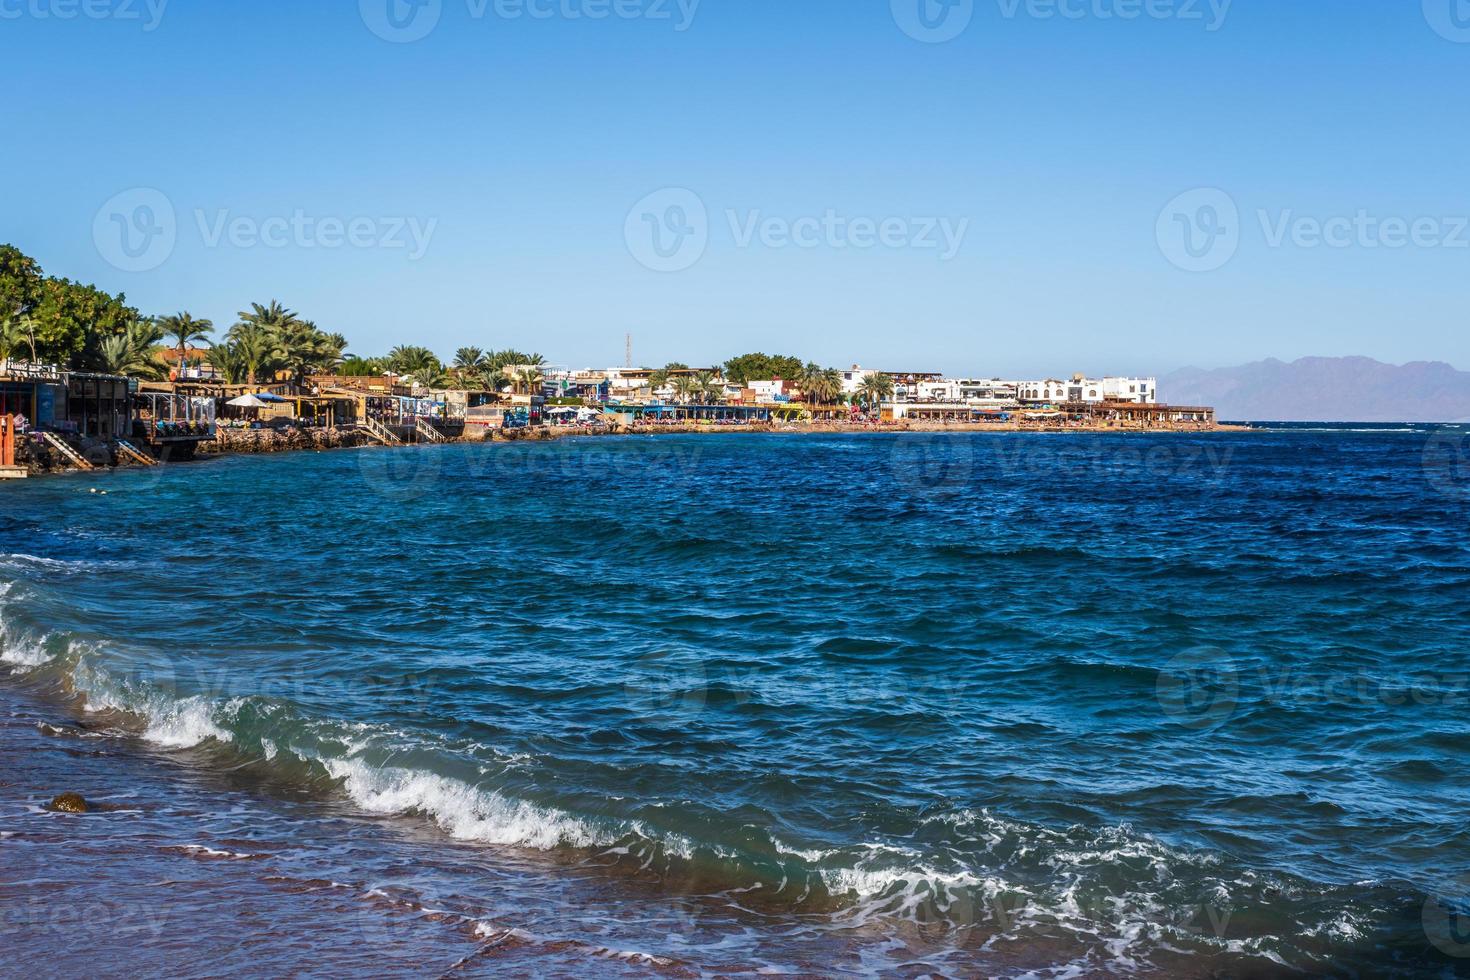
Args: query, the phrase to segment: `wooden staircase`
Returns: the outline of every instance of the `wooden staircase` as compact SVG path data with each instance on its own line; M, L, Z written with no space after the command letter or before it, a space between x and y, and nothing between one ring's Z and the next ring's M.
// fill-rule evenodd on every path
M401 440L383 424L373 419L365 418L362 424L363 429L370 435L385 446L397 446L403 444Z
M148 466L155 466L160 465L159 461L138 449L125 439L116 439L115 444L119 455L141 465Z
M443 443L447 441L446 437L443 434L424 418L415 416L415 427L417 434L431 443Z
M47 431L41 432L43 440L77 468L85 470L95 469L94 465L81 456L67 443L54 433Z

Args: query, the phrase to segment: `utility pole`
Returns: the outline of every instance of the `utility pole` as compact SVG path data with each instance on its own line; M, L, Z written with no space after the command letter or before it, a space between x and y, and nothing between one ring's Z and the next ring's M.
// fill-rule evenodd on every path
M631 332L625 333L625 369L631 370L633 368L632 337Z

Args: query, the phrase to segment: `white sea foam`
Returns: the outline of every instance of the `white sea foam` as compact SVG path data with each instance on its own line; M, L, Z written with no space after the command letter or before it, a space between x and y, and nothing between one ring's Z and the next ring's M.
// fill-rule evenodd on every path
M194 844L180 845L165 849L171 849L181 851L198 857L235 860L249 860L263 857L261 855L218 849L204 845Z
M46 638L20 634L7 629L4 623L0 620L0 660L25 672L48 664L52 659L45 649Z
M166 703L149 709L148 724L144 732L144 738L163 746L173 748L187 748L196 746L211 738L223 742L231 741L229 733L215 724L212 705L206 698L195 697L179 702Z
M621 835L599 832L592 824L561 811L514 800L497 793L479 790L460 781L427 772L393 767L375 768L360 759L322 759L322 763L334 778L342 780L345 791L365 811L383 814L418 813L429 817L448 833L460 839L546 850L562 846L587 847L609 843Z
M8 615L9 597L16 589L17 583L10 581L0 582L0 660L22 670L30 670L48 663L51 659L45 648L46 637L28 634L12 624Z
M78 659L72 673L76 691L83 696L89 711L115 710L139 717L144 725L142 736L147 740L168 748L190 748L210 739L228 743L232 736L215 721L216 704L202 696L174 699L159 691L118 682L94 663L100 654L96 648L72 643ZM233 701L227 708L237 706Z

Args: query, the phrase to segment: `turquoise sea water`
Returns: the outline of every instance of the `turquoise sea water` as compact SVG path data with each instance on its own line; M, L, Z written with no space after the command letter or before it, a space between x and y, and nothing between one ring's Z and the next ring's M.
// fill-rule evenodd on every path
M6 707L0 849L14 877L0 889L13 966L84 964L110 943L123 968L218 969L189 936L257 936L265 972L346 967L365 955L389 972L522 970L569 975L728 975L770 970L826 975L1451 975L1470 966L1465 910L1470 722L1470 475L1459 429L1305 427L1222 435L662 436L241 458L0 487L0 699ZM37 929L36 888L82 900L124 895L133 914L165 909L164 923L123 940L102 929ZM76 818L42 812L49 794L85 785L113 809ZM259 910L259 923L232 916L231 902ZM290 936L316 936L296 961Z

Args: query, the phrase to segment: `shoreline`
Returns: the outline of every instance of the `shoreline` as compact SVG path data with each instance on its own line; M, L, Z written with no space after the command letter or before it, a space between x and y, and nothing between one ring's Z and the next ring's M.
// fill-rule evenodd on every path
M284 430L219 428L215 441L201 443L189 458L171 459L166 452L157 464L188 462L225 457L372 448L392 449L441 445L553 441L571 438L692 435L705 436L732 435L810 436L833 435L872 436L994 434L1064 435L1069 434L1132 436L1147 435L1215 435L1258 431L1251 426L1223 424L1191 426L1043 425L1021 423L903 422L882 424L818 423L721 425L690 423L614 426L568 427L542 425L523 429L493 429L477 435L446 436L443 442L414 441L391 446L383 444L362 427L288 429ZM40 465L34 454L27 460L26 475L30 478L94 472L73 466ZM118 453L116 462L96 464L95 470L106 472L143 467Z

